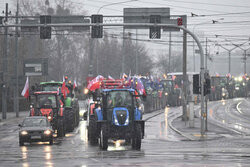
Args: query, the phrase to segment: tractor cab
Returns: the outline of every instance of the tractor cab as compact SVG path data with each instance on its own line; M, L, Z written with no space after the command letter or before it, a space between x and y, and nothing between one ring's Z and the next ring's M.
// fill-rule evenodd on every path
M34 95L32 106L31 104L31 108L30 115L33 116L46 116L50 122L52 122L54 117L55 116L57 115L57 111L60 107L59 101L59 97L57 94L57 92L53 92L42 91L38 92L34 92L33 97Z

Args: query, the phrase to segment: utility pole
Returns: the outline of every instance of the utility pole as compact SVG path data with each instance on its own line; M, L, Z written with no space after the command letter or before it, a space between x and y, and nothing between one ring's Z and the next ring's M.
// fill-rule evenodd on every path
M88 77L93 77L93 40L90 36L89 41L89 66L88 73Z
M235 47L231 49L228 49L223 46L219 44L216 44L225 50L228 51L229 61L229 73L231 73L231 53L234 49L239 48L246 43L249 42L248 40L247 42L245 42L241 44L237 45L233 44Z
M122 46L122 68L121 72L123 76L123 73L125 73L124 65L125 67L124 63L125 65L125 29L123 26L123 33Z
M169 33L169 63L168 67L169 65L168 72L171 72L171 47L172 43L171 38L171 30Z
M183 107L182 105L183 111L182 120L187 121L187 33L185 32L183 32L183 90L182 88L183 92Z
M137 39L138 41L137 37L138 33L137 35L138 32L136 28L136 57L135 55L136 61L136 67L135 71L136 69L135 74L138 75L138 63L139 65L138 60L138 51L137 47L138 49L138 44Z
M208 111L207 103L208 99L208 95L206 93L205 98L205 131L208 131L207 122L207 112L208 114L207 109ZM206 48L205 53L206 51L205 64L205 70L208 74L208 71L207 63L208 51L207 44L208 40L206 36Z
M14 65L15 71L15 78L16 78L14 93L14 112L16 113L16 117L19 117L19 95L18 74L18 27L16 27L15 30L15 67ZM16 24L18 24L19 7L19 0L17 0L17 4L16 19Z
M3 64L3 78L2 95L2 119L6 119L7 117L6 112L7 114L7 78L8 64L8 60L7 62L8 56L8 27L6 27L8 26L4 27L4 47ZM8 7L8 3L6 3L5 18L5 23L9 22L8 21L8 13L9 15Z

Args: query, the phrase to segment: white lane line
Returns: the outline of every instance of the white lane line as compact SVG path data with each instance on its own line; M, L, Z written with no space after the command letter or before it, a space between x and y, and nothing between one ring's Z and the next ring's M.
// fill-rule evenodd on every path
M242 114L242 112L240 108L239 109L239 105L243 102L239 102L236 107L237 111L241 114Z

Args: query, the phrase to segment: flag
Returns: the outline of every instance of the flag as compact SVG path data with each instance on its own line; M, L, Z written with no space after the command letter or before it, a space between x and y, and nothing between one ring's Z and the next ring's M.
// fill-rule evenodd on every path
M73 88L74 90L77 86L76 79L74 81Z
M66 86L66 82L64 76L63 77L63 82L61 90L63 94L63 95L65 99L68 92L69 94L69 91L67 87Z
M87 84L87 89L91 91L93 91L100 88L101 81L104 80L104 77L100 75L97 76L97 77L90 81L88 85Z
M110 80L116 80L114 78L109 75L108 78Z
M142 95L146 96L146 92L143 84L141 80L142 79L137 78L137 81L136 88L138 91L140 95Z
M30 97L29 96L29 82L28 77L27 77L25 85L23 90L22 91L21 95L25 97L26 98Z

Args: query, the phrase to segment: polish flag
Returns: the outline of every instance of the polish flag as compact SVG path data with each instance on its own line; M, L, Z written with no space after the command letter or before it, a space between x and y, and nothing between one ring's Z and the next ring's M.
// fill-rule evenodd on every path
M115 79L109 75L108 78L109 80L113 80L114 82Z
M22 91L21 95L25 97L26 98L30 97L29 96L29 82L28 77L27 77L25 85L23 90Z
M76 80L74 80L73 88L74 90L77 86Z
M66 98L66 85L64 75L63 77L63 82L61 90L63 94L64 98Z
M98 76L89 82L87 86L87 89L91 91L95 91L95 90L100 88L101 83L104 79L104 77L100 75L98 75Z

